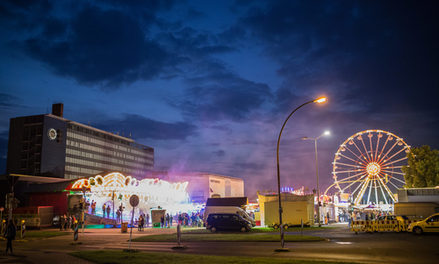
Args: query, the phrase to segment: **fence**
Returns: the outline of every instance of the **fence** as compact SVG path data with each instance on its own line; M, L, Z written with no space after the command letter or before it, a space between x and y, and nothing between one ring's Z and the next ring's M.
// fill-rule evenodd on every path
M416 222L418 220L355 220L357 221L352 221L351 226L351 231L356 233L363 232L406 232L408 227L410 223Z

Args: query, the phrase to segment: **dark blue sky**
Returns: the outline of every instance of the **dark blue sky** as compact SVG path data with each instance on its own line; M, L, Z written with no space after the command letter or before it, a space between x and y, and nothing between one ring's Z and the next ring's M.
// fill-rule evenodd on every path
M299 140L302 136L316 137L329 128L333 136L319 140L321 190L332 184L331 163L339 145L348 137L361 130L372 129L387 130L403 138L411 146L429 145L439 149L439 55L439 34L438 1L189 1L128 1L116 0L82 1L0 1L0 137L1 171L5 170L9 117L48 113L52 103L63 102L66 118L132 137L142 143L156 148L156 169L207 171L245 178L246 195L254 197L256 190L272 190L276 186L275 167L275 146L280 127L291 110L302 103L322 95L330 97L327 105L309 105L295 114L285 129L280 151L282 185L315 188L314 150L312 142Z

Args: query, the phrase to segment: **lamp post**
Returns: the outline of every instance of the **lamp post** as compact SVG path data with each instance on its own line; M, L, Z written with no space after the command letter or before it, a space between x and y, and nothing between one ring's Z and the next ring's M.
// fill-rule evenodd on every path
M321 97L314 100L312 100L302 104L291 112L284 122L280 131L277 143L276 157L277 159L277 171L278 193L279 215L280 236L281 244L281 249L278 250L285 250L284 245L284 234L282 218L282 214L283 212L281 202L280 181L280 176L279 155L279 149L281 136L284 128L287 122L290 118L297 110L306 105L312 103L323 103L327 101L327 97Z
M317 218L319 228L321 226L320 219L320 204L319 197L320 199L319 187L319 183L318 164L317 146L317 142L322 136L326 136L330 135L330 131L326 131L319 136L315 138L305 137L302 138L302 140L312 140L314 141L315 149L315 159L316 171L316 175L317 183L316 181L317 187Z

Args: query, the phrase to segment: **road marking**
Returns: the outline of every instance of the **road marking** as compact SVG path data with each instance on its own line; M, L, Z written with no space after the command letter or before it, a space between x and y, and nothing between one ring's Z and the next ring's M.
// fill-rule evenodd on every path
M345 245L352 244L352 242L334 242L338 244Z

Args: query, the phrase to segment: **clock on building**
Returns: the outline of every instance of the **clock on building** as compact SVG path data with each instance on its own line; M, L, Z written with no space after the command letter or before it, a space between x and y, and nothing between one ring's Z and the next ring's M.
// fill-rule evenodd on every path
M48 136L50 140L55 140L57 136L57 132L54 128L50 128L48 131Z

